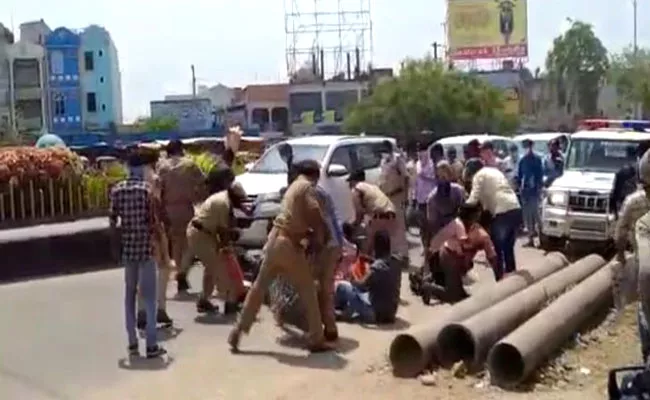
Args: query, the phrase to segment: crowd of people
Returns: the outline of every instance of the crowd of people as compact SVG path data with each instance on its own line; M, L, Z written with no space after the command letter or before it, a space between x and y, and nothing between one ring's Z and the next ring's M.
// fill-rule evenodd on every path
M294 162L290 145L283 144L280 153L287 165L288 176L279 211L270 228L256 277L249 290L244 286L243 275L233 249L243 227L233 210L239 209L252 220L256 211L248 204L242 187L235 183L231 166L237 147L237 133L230 132L223 160L205 176L191 160L184 156L182 142L172 140L166 148L167 157L160 159L154 153L134 150L128 159L129 177L112 188L110 212L120 259L125 268L126 283L125 312L129 353L139 354L137 328L145 331L146 357L158 357L166 352L156 341L157 324L168 326L174 323L166 311L166 290L171 271L175 268L178 293L189 290L187 274L197 258L204 267L201 292L196 304L198 313L219 313L219 308L210 301L216 289L224 304L223 314L239 316L227 340L233 350L238 350L241 336L249 331L260 308L267 296L277 324L293 324L307 332L308 348L314 352L329 350L338 337L336 320L355 320L365 323L393 323L398 308L402 266L408 264L407 211L411 207L418 222L425 258L421 278L425 293L447 303L467 298L461 279L472 268L475 254L484 251L497 281L516 270L514 246L523 218L532 238L538 226L537 210L544 179L552 179L544 162L532 150L532 143L525 143L526 154L519 158L515 151L500 160L491 142L470 141L461 160L452 148L446 154L441 145L420 146L416 161L408 161L389 140L381 143L380 177L377 184L367 181L364 170L352 171L347 178L356 214L355 221L342 221L338 216L331 196L319 183L321 167L317 159Z

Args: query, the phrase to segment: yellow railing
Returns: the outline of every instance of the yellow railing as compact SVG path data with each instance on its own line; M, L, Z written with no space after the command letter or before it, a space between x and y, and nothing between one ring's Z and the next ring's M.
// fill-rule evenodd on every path
M98 180L93 181L92 186L80 179L40 179L38 180L30 180L17 185L8 184L0 190L0 229L13 227L34 225L47 222L67 221L82 218L107 214L108 200L109 183Z

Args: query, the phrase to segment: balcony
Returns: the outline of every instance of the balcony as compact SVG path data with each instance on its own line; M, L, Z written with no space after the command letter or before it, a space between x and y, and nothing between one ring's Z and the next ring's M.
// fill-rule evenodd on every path
M41 99L42 95L42 90L38 87L27 87L23 88L15 88L14 96L16 101L27 100L36 100Z

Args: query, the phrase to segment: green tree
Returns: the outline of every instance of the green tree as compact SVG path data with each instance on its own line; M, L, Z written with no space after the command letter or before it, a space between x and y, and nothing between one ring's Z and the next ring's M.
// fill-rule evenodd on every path
M620 53L612 55L611 60L611 65L609 73L609 80L616 86L618 94L624 105L632 110L636 104L641 104L644 110L650 110L650 49L641 48L635 53L633 48L627 48Z
M573 21L572 26L563 34L554 39L553 46L547 55L546 64L548 75L557 88L558 104L562 105L569 114L579 111L586 115L597 115L598 111L597 102L599 90L602 86L609 67L609 63L607 51L600 40L595 34L591 25L580 21Z
M147 117L141 117L137 119L135 124L143 131L156 132L172 131L178 129L178 122L176 118L170 117L161 117L157 118Z
M409 136L427 130L437 133L492 131L499 128L503 119L503 98L501 92L476 75L449 70L443 65L428 57L421 60L407 60L403 63L399 75L394 79L380 83L373 89L371 95L349 109L345 122L345 128L347 132L388 133Z

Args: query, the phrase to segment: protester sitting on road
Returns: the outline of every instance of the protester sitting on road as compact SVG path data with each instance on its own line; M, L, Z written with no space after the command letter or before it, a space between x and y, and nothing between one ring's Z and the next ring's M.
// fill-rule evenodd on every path
M466 203L475 206L480 204L484 210L490 213L492 220L490 227L490 235L495 247L497 255L497 261L494 267L494 274L497 281L501 280L505 274L513 273L516 269L516 263L514 249L517 233L522 222L521 210L517 196L503 173L496 168L490 167L482 167L473 175L471 191Z
M462 300L468 296L462 284L462 279L473 267L473 261L478 251L484 251L488 263L494 268L496 263L496 255L494 246L488 234L478 222L480 217L480 207L471 205L463 205L459 212L459 217L450 223L445 229L448 235L439 252L439 267L443 275L443 285L434 282L424 286L424 296L433 296L444 302L454 303Z
M365 323L390 323L394 322L399 302L399 286L401 270L398 265L391 261L390 246L390 235L385 231L375 232L373 239L375 252L375 257L365 275L359 279L353 278L349 281L339 281L336 285L335 300L336 308L341 311L344 317L349 318L357 317L361 321Z

